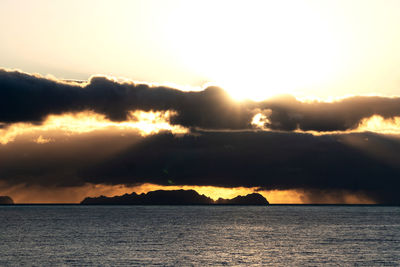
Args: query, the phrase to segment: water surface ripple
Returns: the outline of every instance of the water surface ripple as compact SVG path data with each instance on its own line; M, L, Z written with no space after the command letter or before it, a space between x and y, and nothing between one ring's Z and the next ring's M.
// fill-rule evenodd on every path
M54 206L0 206L0 266L125 266L129 265L190 266L248 265L295 266L400 266L400 207L362 206L183 206L82 206L76 205Z

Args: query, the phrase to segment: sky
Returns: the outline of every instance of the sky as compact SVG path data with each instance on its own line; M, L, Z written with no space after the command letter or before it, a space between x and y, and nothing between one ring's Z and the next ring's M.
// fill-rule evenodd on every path
M208 83L214 83L224 88L235 97L261 100L276 94L290 93L298 97L330 99L352 94L372 94L397 95L400 84L399 74L400 69L399 2L395 1L305 1L159 1L152 0L142 1L14 1L3 0L1 4L0 23L2 30L0 54L3 67L20 69L27 72L53 75L59 78L87 80L92 74L102 74L128 78L139 81L176 84L184 88L202 87ZM253 90L242 89L250 84Z
M400 203L395 188L399 185L400 163L397 156L400 151L400 32L400 1L172 1L14 1L2 0L0 4L0 194L9 195L18 203L57 202L78 202L87 196L110 195L164 189L192 188L213 198L228 197L259 191L272 203Z

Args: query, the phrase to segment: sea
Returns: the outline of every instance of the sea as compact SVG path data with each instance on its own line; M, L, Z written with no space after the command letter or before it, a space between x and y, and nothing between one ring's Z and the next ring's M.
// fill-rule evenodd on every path
M400 266L400 207L380 206L326 205L213 206L93 206L71 205L15 205L11 206L0 206L0 266Z

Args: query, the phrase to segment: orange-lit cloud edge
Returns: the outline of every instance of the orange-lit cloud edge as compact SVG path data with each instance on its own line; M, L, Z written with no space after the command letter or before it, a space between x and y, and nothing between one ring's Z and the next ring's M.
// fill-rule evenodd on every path
M42 124L38 125L27 123L15 123L0 129L0 146L19 140L27 140L40 144L44 144L57 141L55 137L81 135L104 130L118 132L122 135L127 132L134 132L144 136L156 134L162 131L168 131L176 135L189 133L188 129L178 125L170 125L169 118L175 111L156 112L132 111L127 121L115 122L108 119L103 115L90 111L74 113L67 113L59 115L49 115ZM294 204L316 203L308 197L307 192L299 189L287 190L259 190L259 188L248 188L242 187L228 188L209 186L165 186L145 183L141 185L130 186L120 185L98 185L88 184L79 187L59 188L46 188L38 186L30 186L20 185L8 187L0 184L0 195L10 195L16 203L79 203L86 196L94 197L100 195L111 196L134 192L139 193L144 193L154 190L194 189L198 192L214 199L223 198L232 198L236 196L257 192L266 197L270 203L275 204L285 203ZM315 135L336 134L359 132L373 132L381 134L400 134L400 117L395 117L391 119L385 119L380 116L375 115L361 121L356 129L346 131L324 132L295 130L297 132ZM373 200L364 195L347 192L337 192L333 194L328 193L318 203L374 204ZM253 117L252 124L255 131L271 131L264 126L268 119L267 115L260 113ZM52 76L46 76L47 79L53 79L59 82L84 86L87 82L82 82L59 80ZM297 99L303 102L317 101L330 102L338 101L342 98L330 99L325 101L311 97L307 99ZM110 79L121 82L136 82L123 78L117 78L101 75ZM186 91L188 87L172 86ZM160 85L152 83L145 83L151 86ZM33 75L43 77L37 73ZM200 88L191 88L196 91Z

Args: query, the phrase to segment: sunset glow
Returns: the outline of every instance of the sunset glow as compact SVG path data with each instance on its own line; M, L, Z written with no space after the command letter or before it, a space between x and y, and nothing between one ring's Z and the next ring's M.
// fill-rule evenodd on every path
M242 196L256 192L267 198L271 204L305 204L316 203L316 199L310 199L303 190L258 190L258 188L250 188L242 187L228 188L208 186L165 186L147 183L142 185L130 186L117 185L113 186L109 185L98 185L88 184L79 187L57 188L46 189L42 187L27 187L22 185L4 188L5 184L0 184L0 195L10 195L16 203L79 203L86 197L97 197L102 195L110 197L114 196L118 196L134 192L138 194L146 193L157 190L194 190L199 193L216 200L219 198L231 199L240 195ZM332 204L337 203L364 204L374 204L373 200L369 199L365 196L354 194L347 192L339 196L334 194L328 194L318 200L317 203Z
M371 117L363 120L360 124L357 130L360 131L367 131L380 133L387 134L400 134L400 117L395 117L391 119L386 119L380 116L373 116Z
M180 0L160 1L116 1L120 4L107 1L71 1L55 4L47 0L25 2L28 12L18 12L18 6L12 1L3 1L0 16L2 24L11 26L3 29L4 40L0 54L4 67L18 67L27 71L53 75L70 79L86 79L95 72L149 82L170 83L199 88L210 82L222 86L237 99L249 98L259 100L278 94L289 93L298 97L326 99L350 94L399 94L398 78L400 37L397 33L400 23L398 12L398 1L350 1L328 1L324 3L312 0L294 1L203 1L194 3ZM45 21L50 18L54 18L50 24Z
M73 114L53 115L48 116L42 125L34 125L26 123L22 123L14 124L9 127L0 130L0 144L6 144L13 141L19 136L31 136L33 141L40 144L51 142L51 135L55 132L67 135L81 134L88 133L99 130L120 131L122 132L126 131L137 132L143 136L157 133L161 131L170 131L177 134L182 134L188 132L184 127L169 125L168 120L171 112L150 112L136 111L130 113L130 120L122 122L113 122L105 118L105 116L91 112L82 112ZM46 139L44 136L48 136Z

